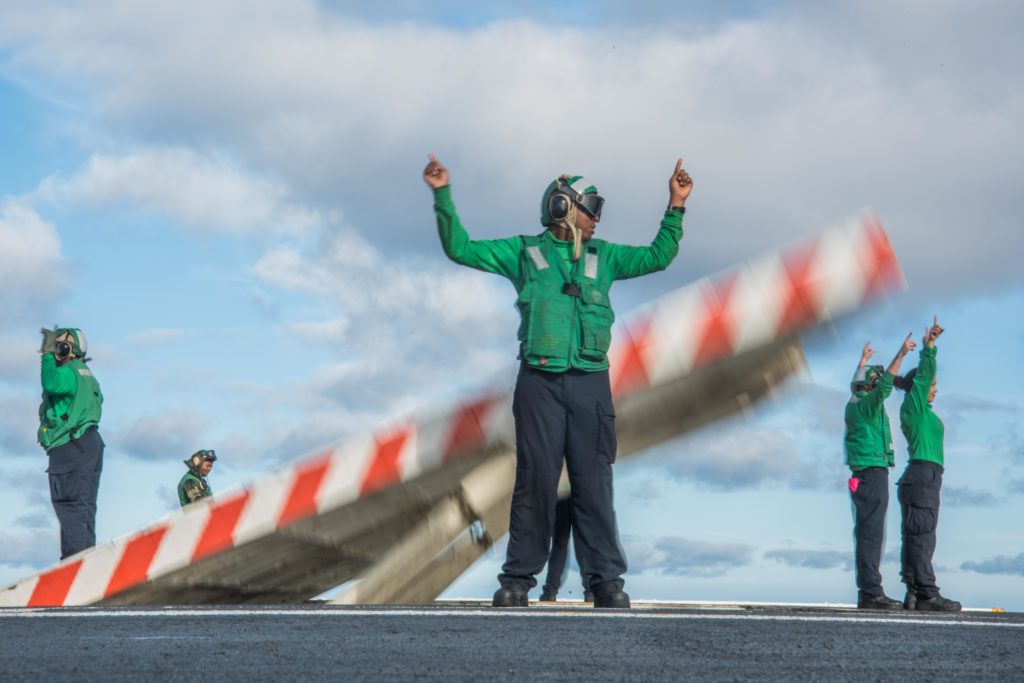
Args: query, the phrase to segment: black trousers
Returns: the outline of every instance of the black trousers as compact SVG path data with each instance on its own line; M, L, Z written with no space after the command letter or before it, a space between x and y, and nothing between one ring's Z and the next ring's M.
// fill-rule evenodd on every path
M933 598L940 595L931 561L936 547L936 532L939 512L943 467L933 462L921 460L911 460L898 483L898 498L900 502L902 515L901 530L902 541L901 554L901 574L908 591L924 598Z
M95 523L99 482L102 469L105 445L97 429L90 429L78 439L53 449L49 453L48 475L51 501L60 525L61 560L91 546L96 543Z
M558 499L555 512L555 525L547 567L546 579L543 588L545 592L556 596L565 578L565 570L568 553L569 542L572 529L572 498ZM588 593L589 589L584 582L584 592Z
M870 598L884 595L881 575L879 570L885 538L885 519L889 497L888 484L889 480L888 467L871 467L853 473L853 477L860 480L857 490L850 493L854 508L854 524L856 580L860 598Z
M572 515L576 552L587 587L594 592L621 590L627 565L619 539L614 509L612 468L616 452L614 413L607 371L595 372L570 371L553 373L535 370L524 364L519 371L513 402L517 444L517 469L510 516L510 533L506 561L498 578L503 585L516 584L527 591L537 585L535 577L548 561L551 538L554 532L558 482L564 459L570 480Z

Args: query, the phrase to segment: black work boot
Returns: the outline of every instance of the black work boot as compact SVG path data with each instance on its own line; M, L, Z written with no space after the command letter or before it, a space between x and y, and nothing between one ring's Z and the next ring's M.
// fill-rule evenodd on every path
M622 589L613 589L611 590L594 592L594 608L608 608L627 609L631 608L629 596Z
M527 591L513 584L507 584L502 586L495 592L492 602L492 607L528 607L528 601Z
M953 612L957 612L961 611L962 607L961 603L938 595L932 598L917 597L915 611Z
M858 601L857 609L882 610L898 610L903 609L903 603L883 595L877 596L873 596L861 597Z
M550 590L545 588L539 598L539 602L556 602L556 592Z
M583 597L583 603L594 603L594 594L589 590L584 590Z
M903 610L915 610L917 602L917 596L916 591L908 590L905 596L903 603Z

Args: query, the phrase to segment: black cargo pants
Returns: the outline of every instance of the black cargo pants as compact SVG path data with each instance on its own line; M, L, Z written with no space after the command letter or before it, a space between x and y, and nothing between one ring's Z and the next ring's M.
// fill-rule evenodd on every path
M96 544L95 524L98 491L105 445L98 431L92 427L78 439L54 448L48 453L49 461L48 473L51 501L60 525L61 560Z
M566 574L566 566L570 537L572 533L572 497L558 500L556 506L554 530L548 562L545 583L543 587L544 592L555 596L561 587ZM584 582L584 593L590 590Z
M870 467L853 473L853 477L860 480L856 492L850 491L854 509L854 528L856 580L860 598L875 598L884 595L880 570L880 565L885 539L885 519L889 497L888 485L889 479L887 467Z
M513 404L517 445L517 470L510 517L510 532L506 561L498 578L502 585L512 584L528 590L537 585L536 577L548 560L551 539L554 531L558 484L564 458L570 479L574 545L586 586L594 592L622 590L626 561L618 536L613 497L612 467L616 452L614 413L607 371L589 372L574 370L558 373L540 371L523 364L518 375Z
M924 598L934 598L940 595L931 561L936 547L936 533L940 501L940 493L944 468L937 463L921 460L911 460L898 483L898 498L900 502L902 515L901 530L902 541L901 554L901 574L908 591Z

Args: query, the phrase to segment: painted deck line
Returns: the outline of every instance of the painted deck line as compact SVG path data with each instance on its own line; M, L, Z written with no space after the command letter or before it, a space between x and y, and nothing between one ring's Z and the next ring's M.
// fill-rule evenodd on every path
M327 618L350 617L404 617L539 618L566 618L735 621L770 622L835 622L853 624L865 624L987 627L1024 629L1024 623L999 620L965 619L957 617L941 618L895 617L768 614L704 614L606 610L508 609L467 609L463 610L410 608L378 609L325 608L319 609L181 609L123 610L59 608L18 608L0 610L0 619L9 618L132 618L183 617L193 619L216 617L256 617L301 616Z

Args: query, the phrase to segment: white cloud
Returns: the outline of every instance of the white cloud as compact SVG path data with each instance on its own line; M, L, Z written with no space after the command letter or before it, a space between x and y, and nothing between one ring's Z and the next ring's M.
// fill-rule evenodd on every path
M14 532L0 531L0 565L9 565L18 567L41 568L56 561L59 556L57 545L58 537L55 529L48 536L42 535L36 530L25 532Z
M954 296L1021 280L1014 258L1024 244L1016 220L1022 209L1013 160L1024 156L1024 138L1018 130L1024 104L1014 60L984 58L993 43L1015 55L1021 9L993 2L967 12L953 4L913 6L904 13L883 3L850 3L825 9L799 4L747 20L657 28L656 9L647 8L647 25L570 27L558 22L507 20L461 31L413 23L367 23L314 2L259 1L207 4L167 3L156 9L118 0L81 7L59 3L30 3L8 11L0 43L8 45L19 68L49 78L56 88L96 93L83 101L100 126L153 143L208 149L210 139L245 166L270 170L298 195L297 204L338 208L377 245L405 236L410 248L437 248L429 231L428 195L417 179L425 152L433 150L451 165L458 202L481 236L537 229L536 200L548 179L569 168L587 172L609 196L602 234L638 243L649 238L665 199L664 178L677 154L685 154L696 181L683 267L706 272L820 226L865 204L874 204L889 227L913 289ZM97 157L82 192L98 199L125 194L165 206L191 222L215 221L233 231L263 223L289 195L232 180L233 163L191 176L188 153L143 155L126 161Z
M631 573L637 574L650 573L697 577L710 577L723 575L733 569L749 564L753 561L754 549L750 545L733 543L712 543L677 537L664 537L653 539L633 537L623 537Z
M321 227L326 219L317 212L294 204L284 184L266 179L238 167L227 159L211 155L202 155L187 148L157 147L119 156L93 154L80 172L66 180L56 177L47 179L36 193L38 198L70 201L86 205L104 205L124 203L169 215L196 229L242 234L300 234Z
M126 426L117 426L109 430L110 436L104 438L112 447L131 456L142 460L176 462L182 460L199 449L205 447L203 439L209 427L209 420L204 414L190 409L164 410L156 415L143 416Z
M8 197L0 199L0 319L4 324L32 313L37 315L40 308L58 299L69 288L59 236L53 225L45 220L33 209L20 200Z

